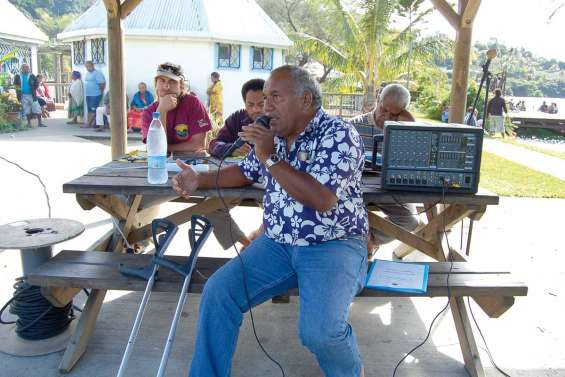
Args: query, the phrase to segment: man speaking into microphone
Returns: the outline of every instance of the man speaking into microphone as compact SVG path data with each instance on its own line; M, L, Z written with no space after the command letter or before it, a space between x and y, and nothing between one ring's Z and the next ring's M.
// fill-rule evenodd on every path
M368 223L361 190L361 176L364 160L363 146L358 133L350 124L325 113L321 106L321 93L317 81L302 68L288 65L274 69L264 87L264 114L271 118L269 129L254 123L244 127L238 136L255 146L241 163L224 168L219 174L219 187L245 186L263 179L265 184L263 224L265 232L251 243L241 255L242 260L233 259L217 271L206 283L200 305L196 340L190 373L192 377L228 377L243 315L249 309L293 288L300 288L299 335L302 343L315 355L322 370L329 377L363 377L361 360L354 332L347 320L351 302L364 285L367 269L367 241ZM216 172L199 173L177 160L183 171L173 178L173 190L185 197L199 188L215 188Z

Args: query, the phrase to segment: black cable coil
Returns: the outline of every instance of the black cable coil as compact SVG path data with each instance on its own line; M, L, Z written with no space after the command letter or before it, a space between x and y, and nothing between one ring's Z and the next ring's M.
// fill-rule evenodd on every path
M50 338L63 332L69 325L74 318L73 307L72 301L63 307L55 307L46 299L41 294L40 287L30 285L23 280L23 278L18 278L13 286L15 290L13 297L4 305L0 311L0 323L5 325L16 323L16 333L21 337L28 340L38 340ZM4 311L10 305L9 312L18 316L18 321L6 322L1 319Z

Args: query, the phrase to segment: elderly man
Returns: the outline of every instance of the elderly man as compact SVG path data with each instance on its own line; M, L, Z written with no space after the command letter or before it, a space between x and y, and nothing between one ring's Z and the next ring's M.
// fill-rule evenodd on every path
M96 110L100 105L106 84L105 78L102 72L96 70L92 61L86 61L85 65L87 72L85 76L85 95L87 106L87 110L88 112L85 127L95 127L96 115Z
M300 311L299 334L303 344L313 352L327 377L362 377L362 365L354 332L347 320L350 304L364 284L367 270L366 238L368 225L361 189L361 176L363 164L363 147L359 135L351 125L325 113L321 108L321 96L318 82L300 67L282 66L272 72L264 87L265 113L272 118L269 130L255 123L244 127L240 136L255 147L240 164L227 167L219 173L219 185L223 187L246 186L263 178L265 185L263 224L266 232L250 244L239 260L234 259L217 271L207 282L202 296L195 348L190 373L192 377L224 377L229 375L243 314L250 308L292 288L300 289ZM184 197L198 188L215 187L216 173L198 173L178 160L183 171L173 178L173 188Z
M389 84L382 89L379 95L375 109L370 112L351 119L351 122L356 128L362 136L364 141L366 150L372 150L373 146L373 136L383 133L384 125L384 121L415 121L415 119L407 109L410 103L410 93L406 88L398 84ZM378 209L385 214L390 221L409 230L413 230L417 227L419 222L414 204L399 204L397 205L380 205ZM390 242L395 239L379 231L371 231L368 246L370 256L372 256L379 246L386 243Z
M37 96L37 90L39 86L39 79L32 73L30 73L30 68L28 64L23 64L21 67L21 74L16 75L14 78L14 84L17 89L17 96L23 107L23 112L27 119L27 126L31 128L31 119L36 117L38 121L38 127L45 127L47 126L41 122L41 107L39 104Z

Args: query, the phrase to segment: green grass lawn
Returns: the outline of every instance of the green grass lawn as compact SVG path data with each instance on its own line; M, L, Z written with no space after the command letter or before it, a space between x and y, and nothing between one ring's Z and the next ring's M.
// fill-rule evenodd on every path
M540 153L559 158L565 160L565 152L562 152L553 150L539 146L527 144L518 140L506 138L507 139L498 139L498 140L514 145L530 150Z
M411 111L411 113L417 121L427 122L432 123L442 123L438 120L429 118L424 114L418 111Z
M480 186L501 196L530 197L553 198L565 198L565 181L559 179L550 175L537 171L522 165L487 152L483 152L482 156Z

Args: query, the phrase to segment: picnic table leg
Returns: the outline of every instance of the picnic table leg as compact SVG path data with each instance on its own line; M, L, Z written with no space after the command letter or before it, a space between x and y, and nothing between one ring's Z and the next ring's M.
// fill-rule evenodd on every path
M70 372L76 363L85 352L91 336L93 332L97 318L103 303L106 294L106 290L92 290L87 301L79 320L79 322L71 338L59 365L59 372L66 373Z
M412 233L435 245L442 239L444 227L447 230L462 219L478 211L483 210L483 207L471 206L456 204L449 205L446 205L441 213L435 214L431 209L428 218L428 223L422 228ZM399 258L402 258L414 251L414 247L406 244L402 244L394 250L394 255ZM445 260L445 254L430 256L437 260ZM444 253L438 249L438 253Z
M96 323L97 318L100 311L106 294L106 290L100 290L96 289L91 291L74 333L71 338L59 366L59 370L63 373L68 373L85 352ZM137 214L142 199L142 195L136 195L129 201L130 205L122 232L126 238L132 228L134 220ZM109 244L107 251L119 252L123 251L123 241L118 230L114 230L113 239Z
M516 299L512 296L472 296L473 299L490 318L498 318L514 305ZM450 257L453 261L458 262L468 262L468 257L464 255L461 251L454 249L456 248L451 247L449 251L450 253Z
M433 219L433 218L437 216L437 205L432 203L425 202L423 205L425 209L425 213L429 224ZM404 244L396 248L393 253L397 258L401 259L410 254L414 249L409 246ZM438 239L437 232L436 235L432 237L428 240L437 243ZM417 234L422 231L425 227L416 230ZM441 242L441 235L439 238Z
M188 222L193 214L201 214L205 216L205 214L224 207L222 201L216 197L210 197L197 204L165 217L165 219L171 221L177 225L180 225ZM151 227L151 223L146 225L132 231L128 238L129 242L133 243L150 237Z
M474 336L472 327L463 298L461 297L450 297L450 307L456 330L458 337L461 350L467 372L472 377L483 377L485 376L479 353ZM441 241L435 245L438 246L437 254L441 262L445 262L449 258L450 261L454 261L453 255L449 249L447 254L445 253ZM443 225L448 226L442 223L441 231L443 232ZM444 212L448 209L445 207Z
M475 341L471 324L464 301L462 297L452 297L450 304L451 310L457 333L466 369L471 377L484 377L485 375L483 367L480 358L479 352Z

